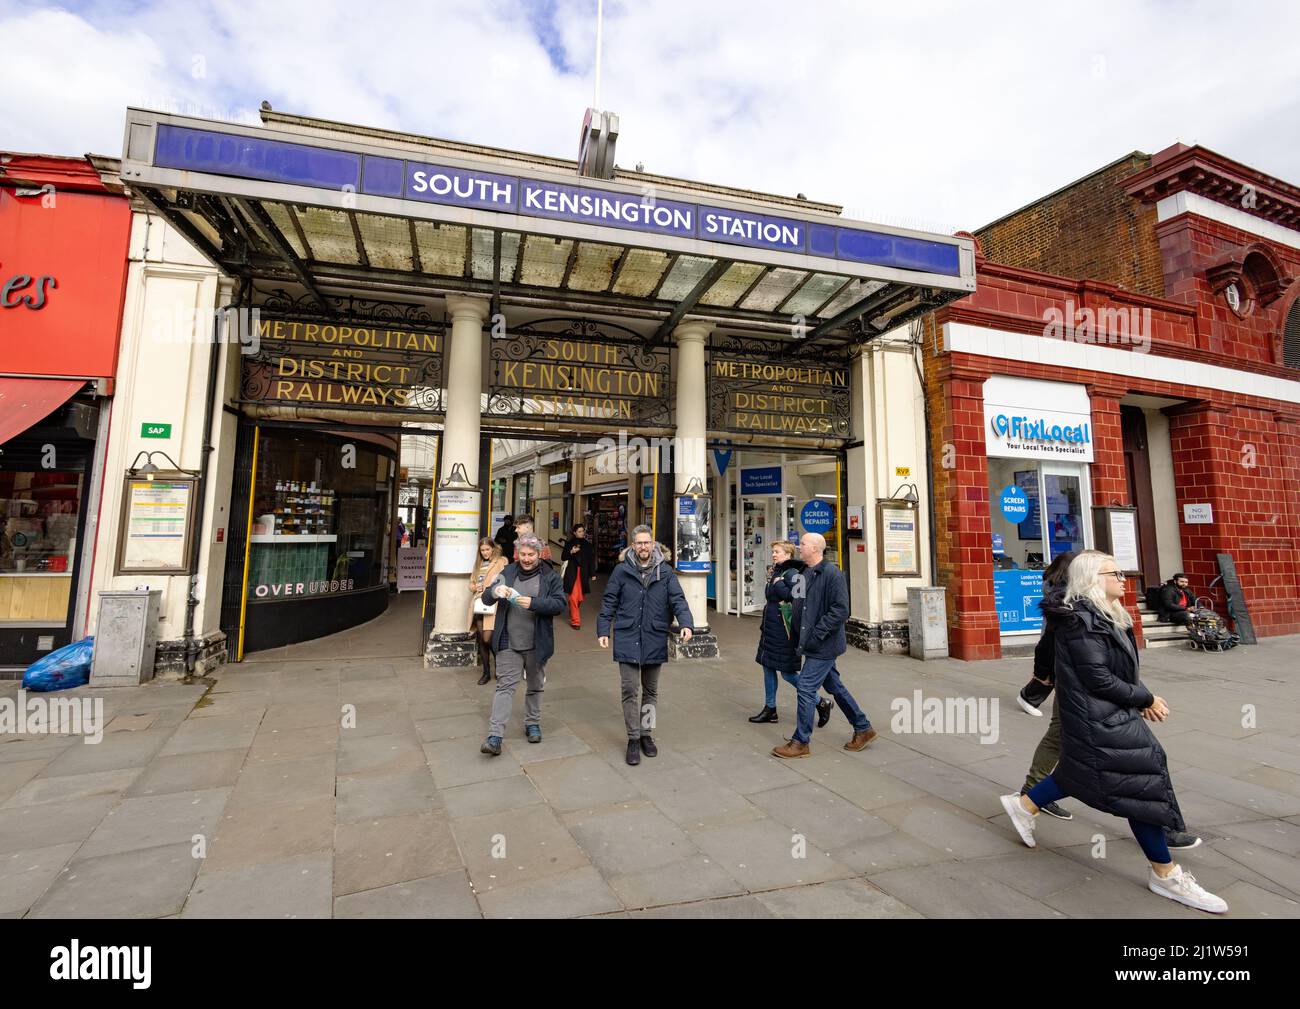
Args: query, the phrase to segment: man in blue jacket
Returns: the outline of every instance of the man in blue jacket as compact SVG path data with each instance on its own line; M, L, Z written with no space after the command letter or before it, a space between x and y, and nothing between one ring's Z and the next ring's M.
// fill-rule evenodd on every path
M626 760L629 765L639 765L642 752L649 758L658 754L651 732L655 724L658 681L662 662L667 661L667 635L674 614L680 627L682 642L690 641L694 627L691 613L675 572L665 560L649 526L639 525L632 532L632 544L609 577L597 626L600 647L609 647L611 628L614 633L614 659L619 663L622 691L621 698L628 739Z
M849 612L847 585L840 570L824 557L826 540L820 534L809 533L800 538L800 557L807 566L804 572L804 600L800 616L798 654L804 658L798 678L797 728L789 742L772 750L773 755L782 758L808 757L818 690L823 687L834 699L854 729L854 735L844 746L844 750L859 751L877 736L869 720L840 679L835 660L847 650L845 627Z
M534 535L522 535L515 544L516 558L483 593L483 600L496 603L497 609L490 646L496 658L497 682L491 710L488 735L481 746L481 752L494 756L500 755L504 732L511 713L515 691L521 679L526 677L525 714L525 735L529 743L541 743L540 706L545 680L545 664L554 652L553 617L565 610L566 602L560 577L550 565L541 562L542 544Z

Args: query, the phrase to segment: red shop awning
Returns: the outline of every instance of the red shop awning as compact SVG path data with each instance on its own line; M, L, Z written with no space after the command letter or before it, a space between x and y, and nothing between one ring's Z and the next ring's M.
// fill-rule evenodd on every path
M85 379L23 378L0 377L0 446L21 434L48 416L65 403L85 385Z

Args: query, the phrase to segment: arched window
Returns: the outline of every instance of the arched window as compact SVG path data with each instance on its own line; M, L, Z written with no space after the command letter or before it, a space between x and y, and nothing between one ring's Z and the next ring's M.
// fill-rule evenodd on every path
M1292 304L1286 320L1283 339L1283 362L1285 366L1300 369L1300 297Z

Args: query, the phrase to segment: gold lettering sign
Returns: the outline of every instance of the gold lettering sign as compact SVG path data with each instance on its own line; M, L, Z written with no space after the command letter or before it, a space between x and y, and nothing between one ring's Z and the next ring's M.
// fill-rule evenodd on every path
M355 408L436 410L440 408L442 337L436 333L316 321L265 319L259 320L257 353L244 360L243 399L252 401L304 403Z
M538 333L522 333L494 346L489 410L495 415L544 415L584 422L605 421L648 423L647 412L663 410L669 396L667 354L632 344L613 344Z
M737 358L714 354L711 359L710 380L710 429L805 437L847 437L849 422L849 376L847 368Z

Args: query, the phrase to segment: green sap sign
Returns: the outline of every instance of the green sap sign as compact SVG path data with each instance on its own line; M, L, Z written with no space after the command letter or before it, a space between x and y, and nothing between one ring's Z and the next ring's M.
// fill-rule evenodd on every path
M146 422L142 424L141 436L145 438L168 439L171 437L172 424L150 423Z

